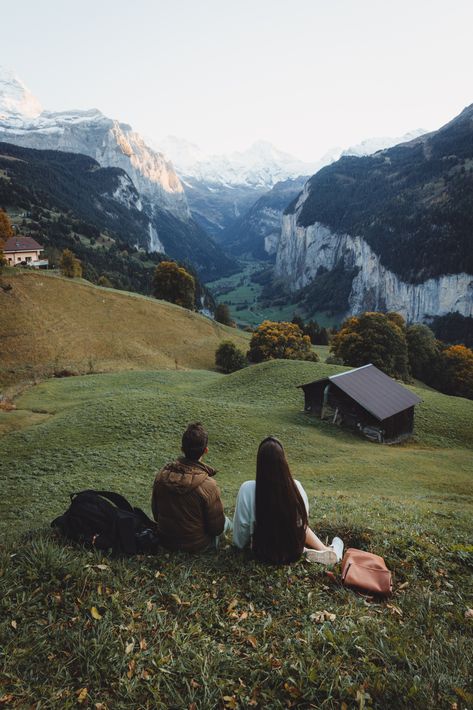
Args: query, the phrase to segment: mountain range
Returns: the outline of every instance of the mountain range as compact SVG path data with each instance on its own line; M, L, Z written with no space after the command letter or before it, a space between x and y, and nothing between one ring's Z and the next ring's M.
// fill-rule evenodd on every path
M165 252L171 256L183 260L190 260L205 278L220 275L233 267L233 263L194 220L190 212L183 186L172 165L161 152L155 151L148 146L140 135L127 124L106 117L98 109L57 112L44 111L38 101L16 75L2 68L0 72L0 140L27 148L65 151L83 154L93 158L103 167L121 168L131 179L140 199L135 206L147 217L147 224L139 241L150 252Z

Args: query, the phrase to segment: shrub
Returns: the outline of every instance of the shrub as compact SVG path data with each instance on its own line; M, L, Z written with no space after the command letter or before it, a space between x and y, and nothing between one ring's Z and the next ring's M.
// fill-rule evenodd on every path
M230 373L241 369L247 365L247 361L243 352L237 348L235 344L231 341L224 341L218 347L215 354L215 365L221 370L226 373Z
M250 348L247 355L249 360L256 363L271 359L296 359L318 361L318 356L311 348L310 338L303 334L299 326L295 323L264 321L254 332L250 342Z
M80 278L82 275L82 266L80 260L76 258L73 252L69 249L65 249L62 253L59 264L60 270L63 275L69 278Z
M344 364L342 359L333 355L329 355L325 360L326 364L338 365L342 365Z
M156 298L165 300L188 309L193 310L195 306L195 281L192 275L185 269L174 262L167 261L163 261L156 267L153 279L153 294Z
M440 390L448 394L466 397L473 400L473 350L459 344L445 348L440 355L440 365L438 375L438 383L436 383Z
M14 236L14 234L10 219L8 215L4 210L0 209L0 249L8 239Z
M107 276L103 274L98 278L97 283L99 286L108 288L112 288L113 286L112 282L110 280Z
M235 324L231 317L229 307L226 303L221 303L216 306L214 314L215 321L225 325L235 327Z

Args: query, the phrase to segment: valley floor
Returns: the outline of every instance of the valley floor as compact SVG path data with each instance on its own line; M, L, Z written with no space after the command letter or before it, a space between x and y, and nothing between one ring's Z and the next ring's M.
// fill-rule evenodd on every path
M23 393L15 413L0 412L2 497L0 501L0 528L5 540L0 549L0 701L15 707L67 708L87 703L98 708L283 708L288 707L369 708L465 708L473 706L473 619L464 616L473 606L472 473L472 402L419 389L423 401L416 414L416 439L402 446L378 446L303 414L301 394L296 385L338 370L326 364L276 361L224 376L208 371L164 371L116 373L47 381ZM312 527L325 539L338 532L348 544L383 554L396 579L393 599L383 603L370 602L334 584L323 568L303 561L282 569L261 565L223 544L218 553L199 556L178 554L117 560L64 546L48 531L49 521L67 507L69 492L91 487L118 491L148 511L154 471L177 454L181 434L187 422L199 419L210 429L209 463L215 467L227 512L231 513L240 482L254 477L256 446L268 434L278 435L285 444L292 471L309 493Z

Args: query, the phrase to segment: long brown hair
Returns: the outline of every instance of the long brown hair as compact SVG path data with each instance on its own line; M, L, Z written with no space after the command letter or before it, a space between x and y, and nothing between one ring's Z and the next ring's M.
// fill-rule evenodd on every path
M255 526L253 538L253 551L259 559L278 564L285 564L295 561L301 556L304 547L305 533L308 522L306 508L300 493L291 474L282 444L274 437L268 437L260 443L257 455L255 505Z

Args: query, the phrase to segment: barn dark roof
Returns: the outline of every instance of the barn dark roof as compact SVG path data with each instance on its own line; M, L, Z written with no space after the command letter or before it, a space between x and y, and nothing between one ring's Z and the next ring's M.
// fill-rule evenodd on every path
M8 239L3 249L3 253L8 253L26 251L32 251L43 250L42 246L36 242L36 240L30 237L24 236L15 236Z
M344 392L379 420L383 420L419 403L421 399L415 394L391 378L373 365L369 364L362 367L315 381L301 386L303 388L326 381L331 383Z

